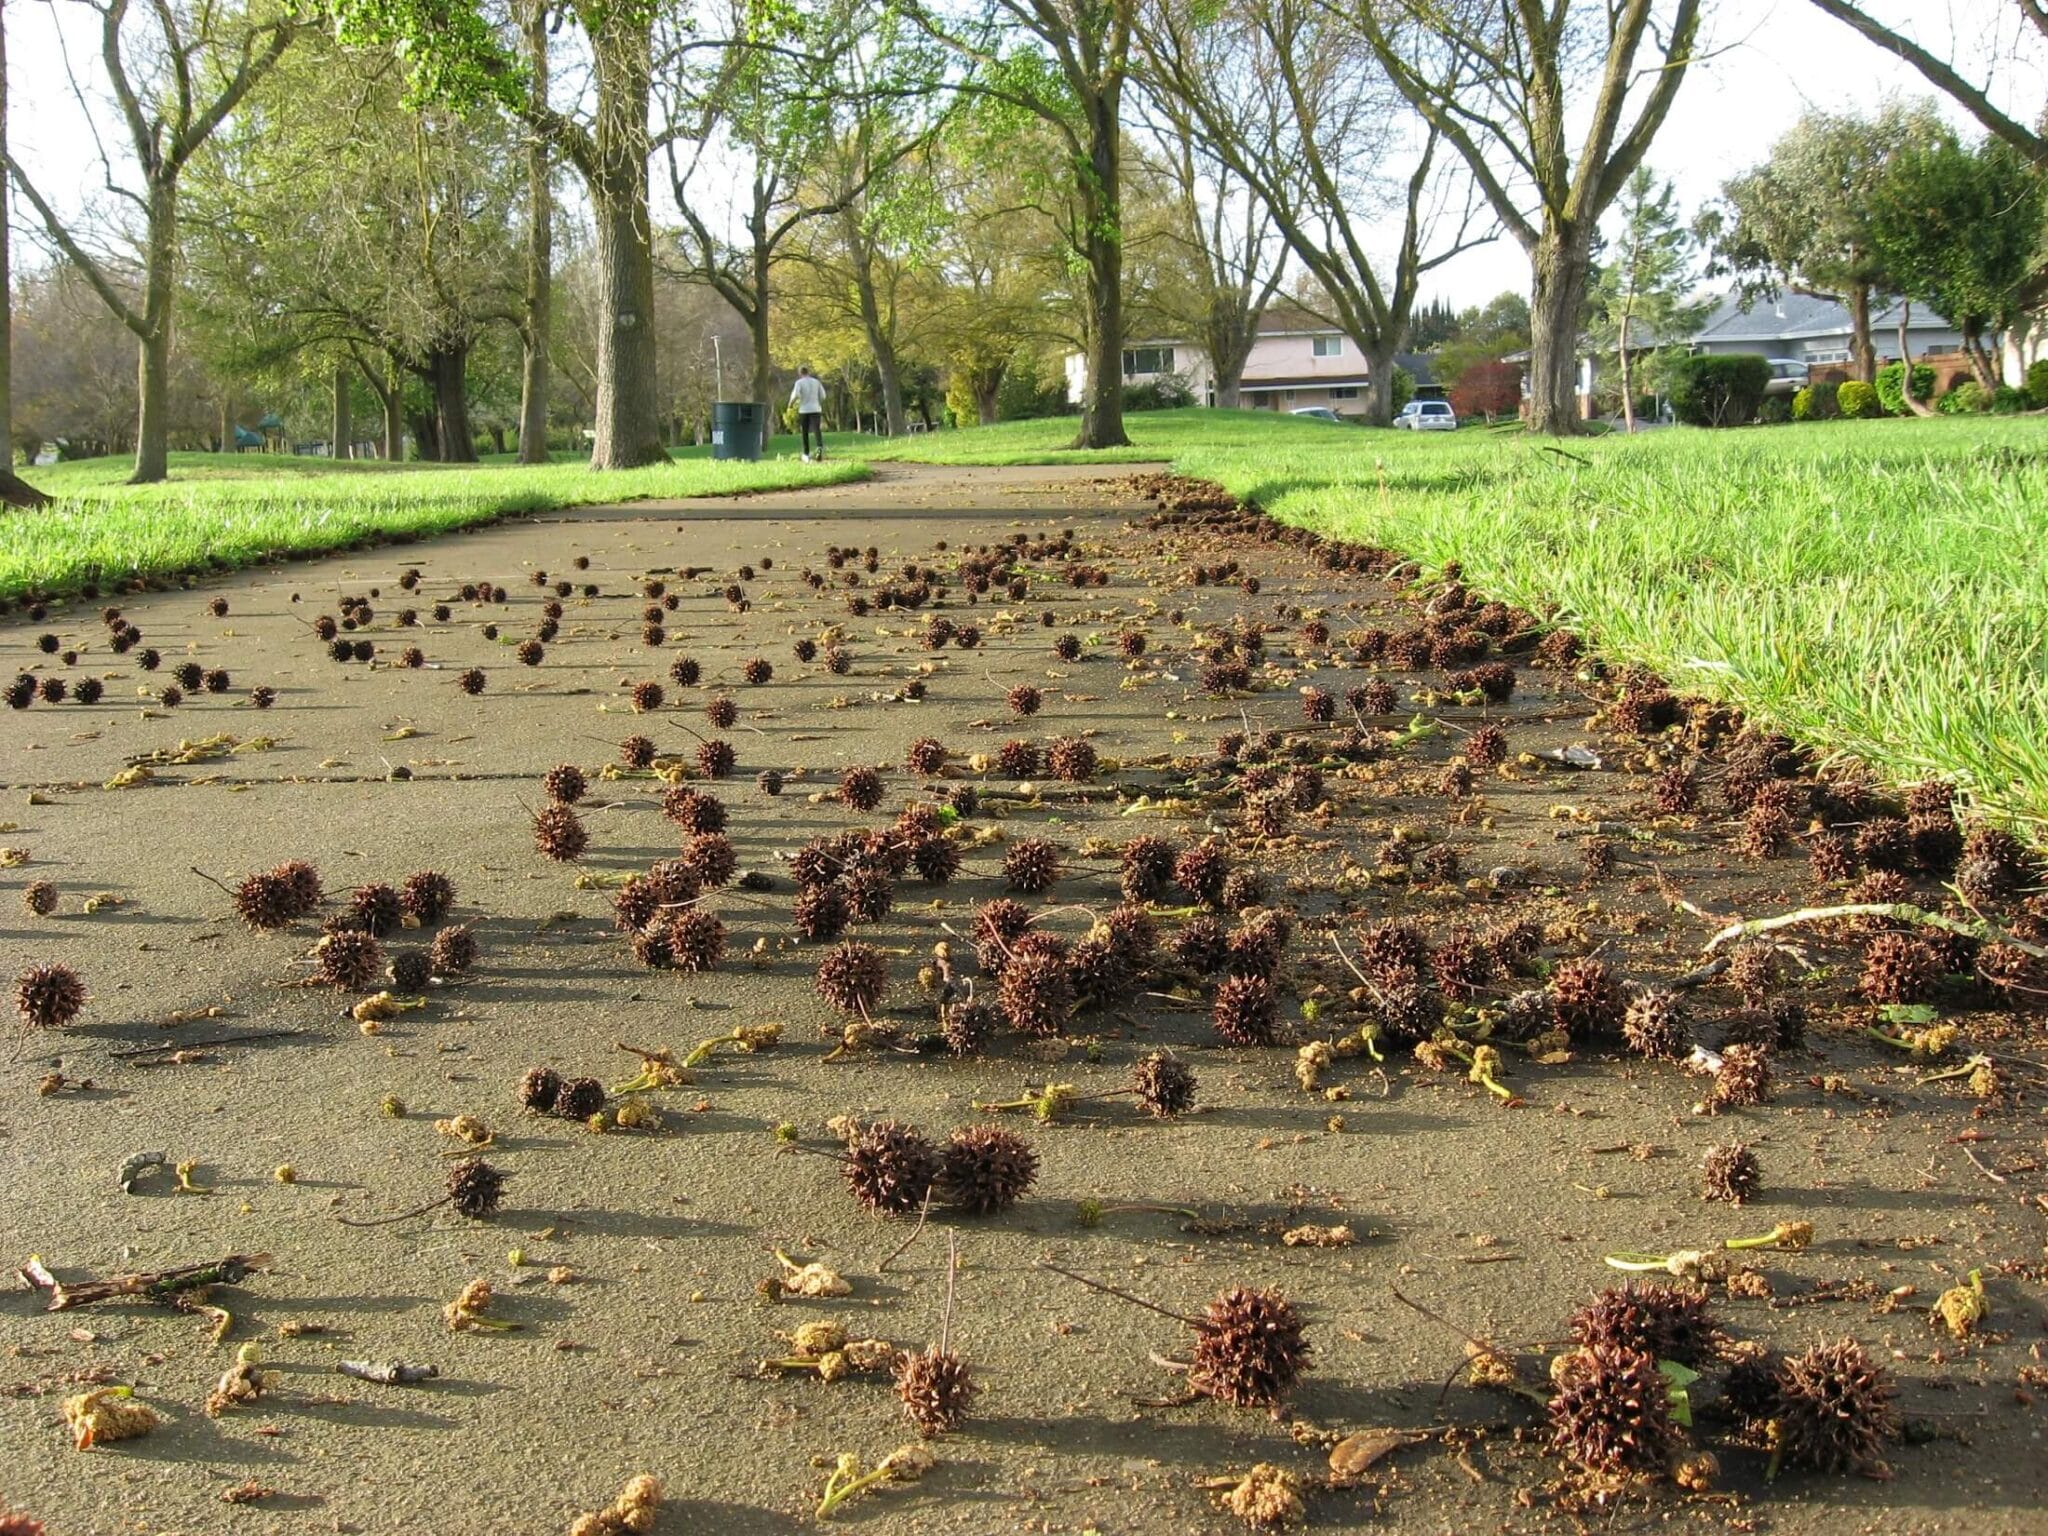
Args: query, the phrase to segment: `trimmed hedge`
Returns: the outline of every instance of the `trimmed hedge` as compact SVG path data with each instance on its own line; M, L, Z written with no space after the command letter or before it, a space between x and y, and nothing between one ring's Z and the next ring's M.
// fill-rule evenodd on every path
M1835 381L1823 381L1799 389L1792 397L1792 416L1795 421L1816 421L1834 419L1841 414L1838 398L1839 384Z
M1853 380L1841 383L1837 392L1837 404L1840 415L1845 419L1873 419L1886 413L1874 385Z
M2042 357L2030 364L2024 376L2024 392L2030 404L2036 408L2048 408L2048 357Z
M1755 354L1696 354L1672 360L1667 389L1676 419L1694 426L1719 427L1745 425L1757 416L1772 374L1766 358Z

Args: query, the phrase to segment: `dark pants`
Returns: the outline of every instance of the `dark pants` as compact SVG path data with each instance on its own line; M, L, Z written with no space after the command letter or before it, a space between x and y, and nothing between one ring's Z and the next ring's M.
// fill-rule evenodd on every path
M806 454L812 453L811 444L814 435L817 443L816 456L822 458L823 446L822 412L806 412L799 415L799 422L802 441L802 451Z

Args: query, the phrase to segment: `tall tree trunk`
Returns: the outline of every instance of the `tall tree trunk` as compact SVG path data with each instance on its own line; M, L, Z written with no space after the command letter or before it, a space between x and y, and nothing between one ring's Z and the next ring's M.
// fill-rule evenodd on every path
M134 468L128 484L161 483L168 475L169 368L172 336L172 299L177 236L175 179L153 179L150 184L146 214L144 295L138 339L138 388L139 404Z
M1577 399L1578 343L1590 268L1587 233L1548 223L1533 253L1534 281L1531 303L1531 333L1529 423L1533 430L1553 435L1574 435L1582 431L1582 416Z
M770 273L773 259L769 247L767 193L758 177L754 183L752 209L749 219L751 253L745 304L736 305L748 325L753 352L752 398L762 404L764 412L772 413L774 406L774 375L770 347ZM764 447L772 432L764 429Z
M611 7L592 42L598 93L593 167L588 177L600 277L596 373L595 431L591 466L602 469L638 467L668 458L661 436L654 323L654 267L647 187L649 144L647 125L651 87L651 23L637 7Z
M855 229L856 239L853 275L864 331L873 356L880 385L885 429L889 437L900 437L906 434L907 424L900 364L891 327L884 325L873 276L872 247L860 240ZM856 217L850 213L848 219L850 231L854 228Z
M354 433L352 407L352 381L349 366L345 363L336 363L332 378L331 430L331 453L334 460L354 459Z
M0 500L15 507L32 508L47 506L52 498L19 477L13 470L14 450L11 410L11 276L9 242L9 183L0 175ZM6 117L6 63L4 29L4 0L0 0L0 166L7 164Z
M477 453L469 416L466 391L466 364L469 349L466 344L437 346L429 353L426 373L433 395L439 449L438 460L445 463L473 463L477 461Z
M1922 417L1932 416L1934 412L1929 405L1915 398L1913 391L1913 377L1915 362L1910 349L1909 330L1911 311L1911 301L1901 301L1898 336L1901 371L1900 385L1902 398L1910 413Z
M1087 222L1083 240L1086 267L1089 335L1088 381L1075 448L1103 448L1128 446L1122 403L1122 244L1120 180L1120 90L1113 85L1093 94L1084 104L1088 115L1090 161L1081 205Z
M1871 327L1871 286L1867 283L1855 283L1850 286L1847 296L1847 306L1851 321L1851 357L1853 376L1865 384L1874 383L1877 368L1877 358Z
M430 410L420 411L408 410L404 413L411 426L418 457L423 462L439 462L442 458L438 423L434 412Z
M1240 408L1242 379L1257 323L1248 316L1218 314L1212 310L1206 330L1205 339L1209 355L1216 408L1233 410Z
M1621 380L1622 402L1625 431L1631 435L1635 429L1635 421L1633 401L1633 375L1629 347L1629 316L1625 311L1621 318L1618 330L1618 361Z
M527 149L528 213L525 257L526 265L521 327L523 346L518 455L521 464L548 463L549 347L551 336L552 224L551 158L548 144L537 134L532 134ZM548 95L549 63L547 23L548 7L539 0L529 0L524 21L530 99L545 107Z
M978 425L994 425L999 419L999 400L1005 369L999 368L976 374L972 380L970 387L975 402Z
M1368 420L1374 425L1387 426L1392 420L1395 365L1395 345L1381 336L1373 339L1373 344L1364 350L1363 357L1367 372L1366 402Z

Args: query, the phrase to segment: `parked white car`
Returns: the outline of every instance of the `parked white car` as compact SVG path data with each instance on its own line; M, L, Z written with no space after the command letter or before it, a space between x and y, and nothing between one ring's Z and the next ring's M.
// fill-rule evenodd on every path
M1766 358L1772 374L1765 391L1767 396L1790 395L1808 386L1810 371L1809 364L1802 359Z
M1291 413L1294 417L1318 420L1334 424L1341 424L1342 419L1334 409L1326 406L1308 406L1294 409Z
M1449 431L1457 429L1458 423L1454 410L1446 400L1412 400L1397 414L1392 423L1394 428L1418 431Z

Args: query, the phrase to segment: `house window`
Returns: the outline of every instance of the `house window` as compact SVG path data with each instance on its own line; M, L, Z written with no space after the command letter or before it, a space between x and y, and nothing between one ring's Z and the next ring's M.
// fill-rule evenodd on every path
M1283 397L1284 401L1291 404L1296 399L1296 391L1292 389L1287 389L1283 391Z
M1173 347L1141 347L1124 350L1123 355L1123 370L1126 377L1172 373L1174 369L1175 354Z
M1342 355L1342 338L1338 336L1318 336L1312 338L1312 356L1319 358L1336 357Z
M1849 361L1849 354L1846 348L1827 348L1816 350L1808 350L1804 355L1808 364L1820 364L1843 363Z
M1355 400L1360 396L1357 387L1339 386L1328 388L1327 394L1329 399L1333 401L1344 401Z

